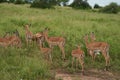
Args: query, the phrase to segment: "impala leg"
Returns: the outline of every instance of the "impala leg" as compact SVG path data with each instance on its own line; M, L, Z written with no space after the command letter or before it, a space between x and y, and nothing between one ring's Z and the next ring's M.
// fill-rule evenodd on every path
M78 66L78 58L76 58L76 68L75 66L76 70Z
M95 59L97 55L98 54L94 53L94 62L95 60Z
M50 52L49 57L49 58L52 63L52 57Z
M81 65L82 69L82 74L84 74L84 59L83 58L79 58L79 61Z
M107 52L108 61L108 65L110 68L110 60L109 51L109 47L106 52Z
M92 61L94 61L94 54L92 50L89 50L89 53L92 58Z
M73 69L74 59L76 58L72 57L72 67Z
M65 57L64 46L59 45L59 47L62 52L62 58L65 59Z
M106 65L105 66L105 70L108 71L108 59L107 54L105 50L103 50L102 53L105 59Z

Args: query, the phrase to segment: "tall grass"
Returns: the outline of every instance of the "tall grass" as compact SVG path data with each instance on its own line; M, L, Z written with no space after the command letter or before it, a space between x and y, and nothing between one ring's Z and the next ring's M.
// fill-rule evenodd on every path
M40 79L51 80L49 79L51 75L49 71L52 69L63 68L67 70L71 65L71 53L72 49L75 49L75 46L81 44L79 45L83 45L82 49L86 52L85 45L84 46L83 36L88 33L91 32L95 32L96 38L97 36L97 41L104 41L109 43L110 45L111 67L112 71L120 71L120 48L119 44L120 40L120 30L119 32L120 26L120 14L107 14L90 12L82 10L74 10L70 8L58 7L54 9L40 9L30 8L29 5L18 5L10 4L2 3L4 4L0 4L0 36L4 35L6 31L12 31L16 29L18 29L19 32L22 39L23 45L22 49L9 48L5 49L1 47L0 48L0 79L5 80L21 80L19 79L28 80L33 80ZM34 33L38 32L43 31L45 27L50 27L49 36L63 36L66 40L65 48L66 56L68 63L64 63L61 58L61 53L58 47L54 47L52 55L53 59L53 65L47 63L49 62L44 60L41 56L42 55L39 50L35 45L30 47L26 47L24 44L25 44L25 33L23 25L29 23L33 25L29 29ZM85 59L86 69L89 68L99 68L99 69L103 68L105 64L105 60L104 59L101 55L96 59L95 63L93 63L91 61L92 61L90 56L86 53L86 55ZM45 46L48 47L47 43ZM92 63L93 64L89 64L90 62Z

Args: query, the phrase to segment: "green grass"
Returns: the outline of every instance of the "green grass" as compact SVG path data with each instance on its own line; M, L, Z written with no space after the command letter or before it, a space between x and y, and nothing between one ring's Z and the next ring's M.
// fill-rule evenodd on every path
M67 70L71 71L69 67L71 66L71 53L72 49L75 49L75 46L79 44L83 45L82 49L86 52L85 45L84 46L83 36L87 33L91 32L95 32L96 38L97 36L97 41L104 41L109 43L110 45L111 66L111 70L114 72L116 71L120 71L120 45L120 30L119 32L120 26L120 14L109 14L97 13L89 11L81 10L75 10L71 8L65 7L67 8L61 7L57 7L54 9L40 9L30 8L29 5L18 5L10 4L2 3L4 4L0 4L0 36L4 35L6 31L13 31L17 28L19 32L22 39L23 45L22 49L9 48L5 49L1 47L0 48L0 79L5 80L21 80L19 79L28 80L38 80L42 79L47 80L51 80L48 78L54 77L54 73L51 74L50 71L52 69L63 68ZM30 26L30 30L34 33L41 31L43 31L45 27L50 27L49 36L61 36L65 37L66 41L65 47L66 57L68 61L68 63L64 63L61 58L61 53L58 47L55 47L53 52L52 54L53 60L53 64L48 64L48 62L43 59L42 55L36 45L28 47L25 46L25 33L23 25L27 23L33 24L31 28ZM105 63L104 59L101 55L96 59L95 63L92 63L91 57L86 53L86 55L85 59L86 69L91 68L96 68L100 69L104 67Z

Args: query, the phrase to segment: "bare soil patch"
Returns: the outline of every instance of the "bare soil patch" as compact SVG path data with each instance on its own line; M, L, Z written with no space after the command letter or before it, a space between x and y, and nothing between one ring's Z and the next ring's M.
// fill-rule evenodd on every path
M57 70L56 71L55 76L55 80L120 80L120 75L113 74L113 73L109 71L105 71L94 69L92 69L85 71L84 75L81 74L81 71L76 72L74 73L70 73L65 71L61 69Z

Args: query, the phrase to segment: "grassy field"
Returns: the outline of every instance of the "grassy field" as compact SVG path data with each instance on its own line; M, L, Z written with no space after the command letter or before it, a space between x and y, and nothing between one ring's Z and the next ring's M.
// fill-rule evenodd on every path
M3 3L4 4L0 4L0 35L1 37L6 33L4 32L13 31L17 28L19 32L22 40L23 45L21 49L11 48L12 47L6 48L0 47L0 79L5 80L52 80L54 79L55 71L53 70L59 69L63 69L68 72L73 73L74 71L75 70L71 68L71 50L77 48L74 46L79 45L83 45L82 49L86 52L85 44L84 45L83 36L86 34L90 32L95 32L96 37L98 42L99 41L104 41L109 43L110 45L111 66L111 71L114 73L120 73L120 30L120 14L106 14L89 11L81 10L75 10L71 8L65 7L57 7L54 9L37 9L28 7L31 5L18 5ZM30 27L30 30L34 33L38 32L43 31L45 27L46 27L50 28L49 35L50 36L63 36L66 40L65 49L67 62L64 62L61 58L61 53L58 47L55 47L52 54L53 59L53 63L51 64L43 58L43 56L38 48L36 44L32 46L32 45L28 47L25 46L25 31L23 25L28 23L32 24L32 27ZM103 69L105 66L105 62L104 58L100 55L99 55L94 63L92 63L91 57L86 53L85 60L85 70L94 68L97 69ZM45 47L48 47L48 44L46 43Z

